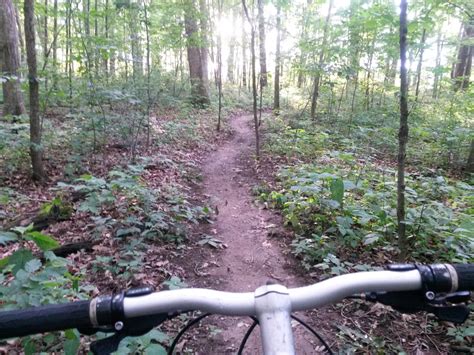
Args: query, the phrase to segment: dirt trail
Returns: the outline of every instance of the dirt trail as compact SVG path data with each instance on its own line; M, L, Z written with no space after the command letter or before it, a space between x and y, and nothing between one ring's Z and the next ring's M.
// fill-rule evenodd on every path
M254 141L253 131L248 123L252 121L250 116L239 116L232 119L231 123L234 133L231 140L222 145L205 160L203 167L203 193L208 196L218 212L215 222L206 232L225 242L227 248L213 253L210 260L203 260L201 265L196 265L195 274L200 275L191 281L192 287L210 287L222 290L246 292L254 290L268 281L272 280L290 287L301 286L308 283L296 274L294 261L290 255L284 255L280 237L270 237L268 232L277 226L281 226L281 219L273 212L259 208L254 202L255 197L251 195L251 187L256 183L252 168L253 163ZM210 322L223 332L207 341L204 353L235 353L243 336L251 323L251 319L225 317ZM298 353L315 353L315 346L319 345L309 334L305 333L300 325L295 328L295 341L298 346ZM260 352L259 332L257 328L250 339L245 353L255 354Z

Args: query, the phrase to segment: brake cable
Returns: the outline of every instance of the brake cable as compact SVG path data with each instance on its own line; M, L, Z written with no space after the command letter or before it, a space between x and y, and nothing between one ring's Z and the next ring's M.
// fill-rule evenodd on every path
M206 313L194 319L187 323L185 327L183 327L176 337L174 339L167 353L168 355L172 355L177 344L184 334L193 326L198 323L203 319L211 315L211 313Z
M251 334L256 326L259 324L258 319L254 317L249 317L254 320L253 321L252 325L249 328L244 336L241 343L239 347L238 353L236 354L241 355L242 355L244 349L248 339Z
M321 336L310 326L301 319L293 315L291 315L291 318L295 320L303 326L315 336L323 345L327 351L330 355L333 355L333 353L329 346Z

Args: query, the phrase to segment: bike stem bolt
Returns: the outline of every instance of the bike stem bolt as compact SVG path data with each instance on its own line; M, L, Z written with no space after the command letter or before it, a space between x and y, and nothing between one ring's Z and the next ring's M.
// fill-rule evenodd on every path
M427 291L425 295L426 299L427 299L431 301L435 299L435 293L432 291L428 291L428 293Z
M119 331L123 329L124 325L122 321L119 321L115 323L114 326L115 330Z

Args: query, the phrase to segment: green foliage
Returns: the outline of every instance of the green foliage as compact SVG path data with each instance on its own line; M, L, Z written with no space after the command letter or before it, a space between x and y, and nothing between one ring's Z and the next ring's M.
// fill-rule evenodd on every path
M309 164L280 170L278 177L281 183L281 190L261 194L261 198L282 210L286 223L296 231L297 237L293 244L295 253L302 256L308 268L320 262L329 254L345 254L350 250L372 250L382 249L389 253L393 251L393 243L396 238L396 189L394 171L383 170L376 164L367 161L360 167L353 158L341 157L340 152L329 152L322 160L331 161L330 166L325 167ZM472 187L464 183L452 183L442 176L407 175L407 226L413 257L426 261L440 260L456 262L471 262L474 249L472 211L466 210L473 198Z
M166 349L158 343L165 343L169 341L169 337L164 333L156 329L154 329L144 335L139 337L128 337L121 341L120 346L114 354L121 355L133 354L160 355L166 355L167 353Z
M51 236L33 230L33 224L26 227L16 227L9 231L0 231L0 243L4 244L10 242L18 242L23 245L27 241L32 241L41 251L47 251L55 248L59 246L59 243ZM14 273L25 266L29 261L33 259L33 255L29 249L24 248L20 248L8 256L0 260L0 268L4 268L8 265L12 266Z
M57 188L70 190L83 195L83 200L78 203L77 210L89 214L95 225L95 236L101 238L104 233L110 233L118 239L119 253L111 255L98 255L92 263L92 269L94 273L110 273L117 281L125 283L141 271L145 255L149 244L159 241L175 243L178 247L186 240L187 224L195 224L208 218L209 209L205 207L192 205L178 186L171 184L165 185L160 188L149 188L142 180L141 175L144 171L144 164L129 165L125 170L111 170L106 178L98 178L91 175L83 175L72 183L59 183ZM174 162L163 159L166 164L174 164ZM112 210L114 218L109 217Z
M29 155L28 151L29 147L29 126L27 123L27 117L22 116L16 117L17 122L4 121L2 116L0 123L0 166L10 173L16 172L27 167L29 163ZM2 181L1 176L0 181Z
M0 275L0 295L3 305L3 309L16 309L55 303L68 302L74 299L84 299L91 287L78 285L82 275L70 275L69 270L70 262L65 259L56 257L52 252L45 251L44 255L45 259L44 263L34 257L30 250L24 249L19 249L8 258L8 263L4 266ZM75 354L79 345L79 336L78 331L71 331L52 333L45 336L30 336L22 338L22 345L26 354L37 353L46 347L52 351L64 351L68 354Z

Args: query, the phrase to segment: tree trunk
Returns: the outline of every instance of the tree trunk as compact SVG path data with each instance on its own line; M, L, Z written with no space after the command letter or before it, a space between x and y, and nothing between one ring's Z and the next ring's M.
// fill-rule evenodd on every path
M251 66L252 82L253 104L254 127L255 131L256 143L256 156L258 160L260 156L259 125L257 111L257 100L258 92L257 94L256 71L256 65L255 42L255 27L253 22L250 18L246 4L244 0L242 0L242 4L248 21L251 27Z
M87 48L91 48L90 33L90 0L83 0L83 7L84 23L85 37L85 42L87 46ZM87 59L86 58L87 68L88 72L91 72L92 68L92 62L90 56L86 55Z
M48 0L44 0L44 6L45 10L43 34L44 39L43 60L44 63L47 63L49 54L48 51L49 41L48 20L48 15L49 17L48 10ZM48 89L48 78L49 77L45 76L44 83L45 91L49 90ZM46 66L45 64L45 68L46 70Z
M439 90L439 83L441 79L441 75L440 71L441 67L441 54L443 47L444 40L443 39L442 35L441 26L438 31L436 50L435 69L435 74L434 78L433 87L432 97L433 99L437 99L438 98Z
M400 258L403 260L407 258L408 248L406 236L405 211L405 170L406 148L408 137L408 104L407 100L408 92L408 87L406 61L407 39L407 0L401 0L400 9L400 58L401 62L400 69L400 77L401 81L400 88L400 117L399 140L398 163L397 186L397 210L398 232L398 243L400 250Z
M3 96L4 100L3 115L20 115L25 113L25 108L18 78L18 70L20 62L18 47L18 31L16 21L16 15L14 6L12 0L0 0L0 71L7 79L3 84Z
M247 86L247 75L246 64L247 58L246 60L247 54L246 55L247 48L247 35L245 29L244 22L245 24L245 15L246 14L242 13L242 85L245 89Z
M305 80L304 69L306 62L306 51L300 46L299 65L298 69L297 82L297 88L301 88L303 85ZM312 2L312 0L307 0L304 8L302 14L302 20L301 33L300 37L302 41L306 40L306 30L308 19L309 14L308 13L308 9Z
M235 70L235 66L234 64L236 60L235 58L236 44L236 33L233 31L229 40L229 54L227 60L227 78L230 83L235 83L235 75L234 77ZM236 19L237 15L235 10L237 9L235 7L232 12L232 28L236 28Z
M131 8L130 11L130 24L129 22L130 30L131 47L132 53L132 58L133 80L135 81L140 80L143 76L143 56L140 32L141 34L141 24L140 19L139 8Z
M466 166L466 172L469 173L474 173L474 140L471 141L470 151L468 159Z
M206 4L206 0L199 0L200 10L200 17L201 39L201 44L200 51L202 67L202 80L206 88L209 88L208 68L209 46L209 42L207 36L209 29L208 20L209 16Z
M418 64L417 69L417 78L416 83L415 98L415 102L419 101L418 100L419 92L421 77L422 66L424 50L426 38L426 29L423 29L421 41L420 46L421 46L420 51Z
M53 89L57 90L57 66L58 62L57 57L57 53L58 45L57 47L58 29L58 0L54 0L54 5L53 34L53 42L52 47L53 45L52 51L53 49Z
M22 29L19 12L17 7L15 5L15 14L17 27L18 31L18 35L20 46L20 67L26 62L25 55L25 47L24 38L22 33ZM22 76L21 73L20 76Z
M149 21L147 3L143 2L144 10L144 18L146 41L146 81L147 85L146 89L147 93L147 110L146 114L147 124L147 128L146 149L148 150L150 146L151 132L151 122L150 122L152 99L151 98L151 57L150 40Z
M201 106L206 106L210 104L210 100L207 86L203 76L202 56L201 56L198 26L195 18L196 10L194 0L188 0L185 12L185 31L187 39L187 51L190 76L192 101L194 105Z
M257 0L258 4L258 16L259 38L260 60L260 83L261 87L266 87L268 82L267 77L266 56L265 41L265 30L264 7L264 0Z
M279 2L277 2L277 14L276 23L277 33L275 61L275 67L274 90L274 109L277 115L280 109L280 70L281 60L280 56L281 56L280 52L281 38L281 6Z
M67 75L68 79L69 99L72 100L72 75L73 71L72 42L72 27L71 23L72 17L72 0L67 0L66 17L66 62L65 71Z
M369 96L370 92L370 84L372 68L372 65L376 39L376 35L374 32L374 37L372 41L372 43L369 50L369 58L367 72L366 80L365 97L365 102L366 110L369 111L370 107L370 100Z
M325 21L324 29L323 34L323 41L321 47L318 64L317 72L314 81L313 92L311 106L311 117L314 121L316 118L317 101L319 96L319 90L321 75L322 67L324 60L325 50L327 41L328 29L331 16L331 12L333 4L333 0L330 0L327 15Z
M104 19L105 35L106 43L108 46L110 45L109 40L109 0L105 0ZM109 48L108 50L108 54L103 60L104 71L105 73L107 84L109 80L109 59L111 55L111 52Z
M99 77L100 61L99 63L100 57L100 51L96 43L98 43L99 32L98 17L98 0L94 0L94 12L95 10L94 19L94 32L95 44L93 45L94 49L92 52L94 57L94 63L95 77L96 79Z
M46 177L43 164L43 148L41 142L41 127L39 113L39 84L37 76L37 68L36 45L34 17L34 0L24 0L24 21L26 48L28 68L30 117L30 152L32 167L33 179L43 181Z
M221 127L222 100L222 41L220 32L218 32L217 37L217 74L218 96L218 114L217 131L220 131ZM220 22L221 20L223 0L217 0L218 4L218 21Z
M470 83L470 79L472 63L472 60L474 52L474 45L468 43L474 38L474 17L464 24L464 29L461 41L461 44L458 51L456 64L452 73L452 79L454 79L454 87L455 91L467 89Z

